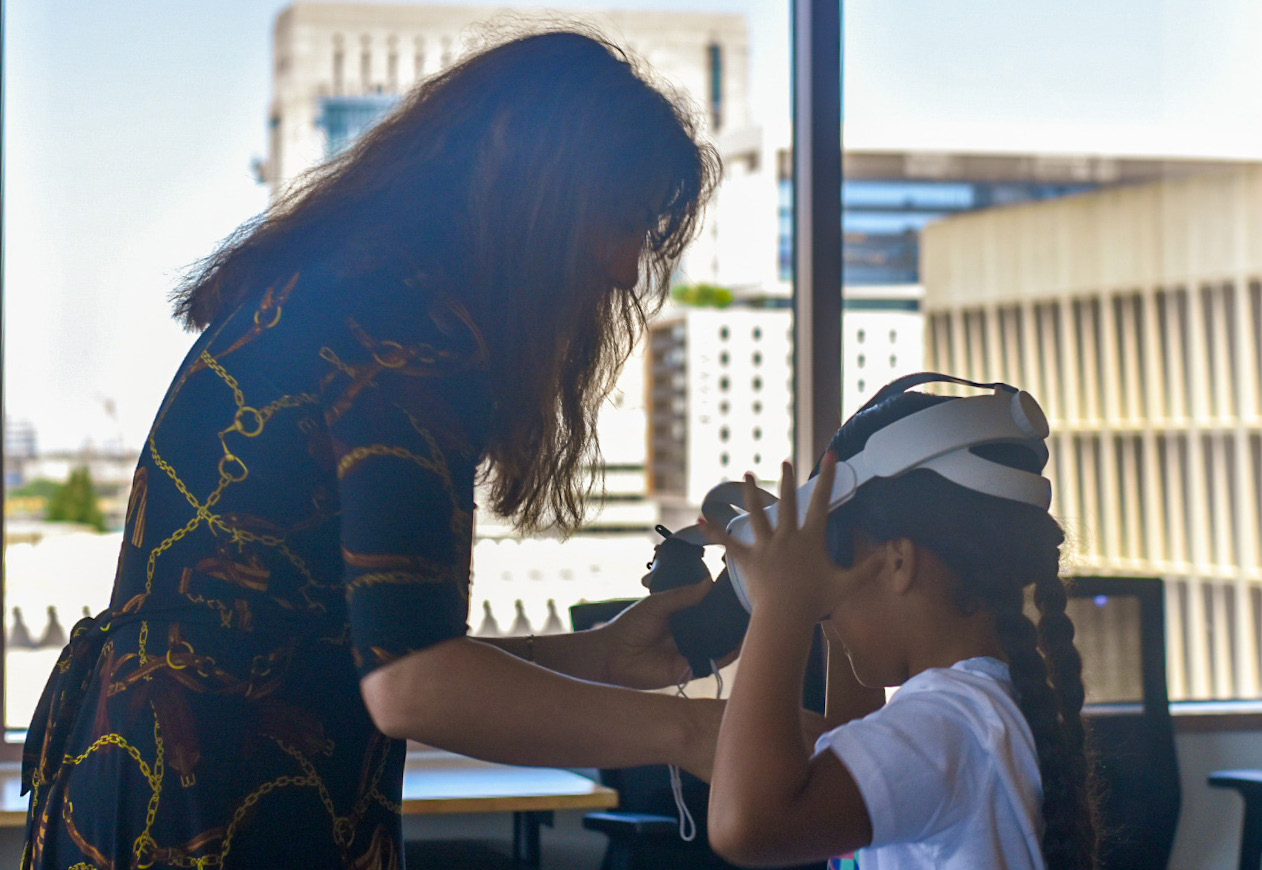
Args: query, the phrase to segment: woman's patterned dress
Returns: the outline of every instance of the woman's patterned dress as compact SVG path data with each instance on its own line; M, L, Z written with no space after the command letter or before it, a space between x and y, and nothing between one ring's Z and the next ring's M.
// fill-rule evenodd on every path
M484 345L466 316L454 305L427 302L410 286L368 291L327 275L303 273L220 318L196 341L163 401L136 470L110 609L76 626L37 709L27 743L22 777L32 794L22 868L398 868L402 862L399 806L405 745L375 730L359 693L360 676L404 654L466 633L474 476L489 415Z

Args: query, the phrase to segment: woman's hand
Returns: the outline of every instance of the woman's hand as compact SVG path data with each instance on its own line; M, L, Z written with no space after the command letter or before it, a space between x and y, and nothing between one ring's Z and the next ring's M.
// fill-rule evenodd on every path
M768 605L811 624L826 619L838 604L849 582L880 570L882 556L879 552L852 569L844 569L833 561L827 550L828 497L832 490L837 458L830 450L821 461L818 479L802 527L797 526L797 491L792 464L783 463L777 526L773 529L763 507L752 475L747 474L744 481L745 495L754 542L748 545L732 537L726 530L706 526L710 539L725 546L728 560L737 564L755 610Z
M689 664L680 654L670 631L669 617L677 611L699 603L711 589L713 582L703 581L690 585L652 594L628 608L607 624L591 631L597 655L603 658L603 682L637 689L652 689L675 685L689 676Z

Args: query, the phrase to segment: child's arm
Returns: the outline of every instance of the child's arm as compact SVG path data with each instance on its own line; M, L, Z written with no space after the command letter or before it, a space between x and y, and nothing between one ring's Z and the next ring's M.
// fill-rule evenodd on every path
M736 559L755 603L735 682L720 730L710 800L709 829L712 846L724 857L744 865L781 865L825 858L868 844L873 832L865 804L850 773L831 751L812 758L798 725L802 681L809 651L812 626L834 609L839 575L847 573L829 560L826 548L827 493L831 491L836 459L828 455L823 462L810 510L801 528L784 521L774 532L760 507L750 510L755 543L746 546L719 530L710 531L713 539L726 545L729 559ZM791 466L786 465L781 483L780 518L797 517L796 496ZM881 565L871 559L851 571L860 572L879 570ZM746 504L760 505L749 477Z
M797 616L767 600L756 607L743 646L737 677L720 729L709 810L709 836L714 850L734 863L757 866L774 866L822 859L866 845L872 838L871 823L863 800L849 772L830 750L811 758L799 726L800 689L809 652L812 618Z

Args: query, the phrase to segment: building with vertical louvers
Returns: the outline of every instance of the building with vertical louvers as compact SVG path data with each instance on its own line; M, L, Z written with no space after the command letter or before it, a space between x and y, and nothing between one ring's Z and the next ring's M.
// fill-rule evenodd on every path
M1041 400L1052 425L1053 512L1065 519L1074 571L1078 573L1161 576L1166 579L1170 694L1181 699L1256 697L1262 690L1262 210L1262 170L1257 165L958 216L926 227L921 238L927 365L978 380L1000 379L1025 386Z

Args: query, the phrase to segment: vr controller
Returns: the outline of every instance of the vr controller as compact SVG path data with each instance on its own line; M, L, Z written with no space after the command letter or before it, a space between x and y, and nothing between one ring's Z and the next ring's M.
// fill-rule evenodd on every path
M1030 394L1003 383L978 383L936 373L920 373L897 379L881 389L860 412L914 386L932 382L957 383L990 390L989 394L955 399L930 406L887 425L870 436L863 450L838 464L829 503L829 512L848 502L862 485L875 478L893 478L915 469L929 469L960 486L992 496L1049 508L1051 497L1051 483L1041 475L988 460L974 453L972 448L995 444L1020 444L1032 452L1040 470L1049 458L1045 442L1049 429L1044 412ZM752 606L737 564L729 563L712 590L699 604L675 613L670 620L677 646L690 663L694 677L707 676L712 663L736 649L743 638ZM668 537L660 546L645 582L652 592L710 578L702 560L702 548L710 542L695 524L671 535L662 526L657 529ZM724 482L709 490L701 510L708 524L724 526L735 539L752 543L754 537L740 482ZM818 479L813 477L798 489L798 524L803 522ZM759 489L759 498L772 527L779 521L775 496Z
M714 583L714 587L699 604L676 612L670 616L670 627L678 649L688 662L693 678L702 678L712 673L712 665L739 647L749 622L749 614L734 590L728 570L723 570ZM711 579L703 558L703 546L672 534L665 526L657 525L656 530L666 538L658 546L644 582L651 594Z

